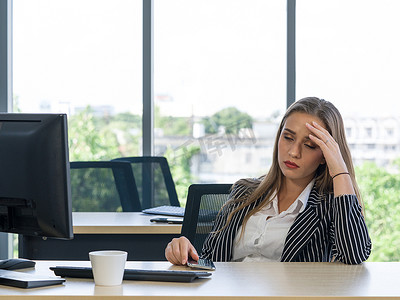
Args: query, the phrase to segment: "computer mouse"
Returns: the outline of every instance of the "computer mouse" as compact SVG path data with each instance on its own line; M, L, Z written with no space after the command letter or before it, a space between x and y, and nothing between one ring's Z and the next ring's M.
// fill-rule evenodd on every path
M35 266L35 262L27 259L19 258L12 258L10 259L0 260L0 269L11 270L21 269L26 268L31 268Z

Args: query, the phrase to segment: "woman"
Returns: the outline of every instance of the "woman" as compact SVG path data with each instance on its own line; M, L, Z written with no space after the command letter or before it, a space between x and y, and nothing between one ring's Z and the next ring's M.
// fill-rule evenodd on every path
M209 234L203 246L202 257L209 258L215 261L338 261L348 264L358 264L368 259L371 249L371 241L367 230L360 203L361 197L357 186L350 152L346 141L343 122L340 114L334 105L327 101L313 97L308 97L295 102L289 107L280 124L275 141L272 165L268 173L258 179L242 179L234 184L228 201L217 216L213 232ZM173 264L185 264L189 256L196 260L200 258L192 244L184 237L170 241L165 251L166 258Z

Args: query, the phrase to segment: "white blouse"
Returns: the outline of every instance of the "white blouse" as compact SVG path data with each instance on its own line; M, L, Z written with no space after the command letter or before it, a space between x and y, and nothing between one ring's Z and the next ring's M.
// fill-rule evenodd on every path
M242 226L239 227L238 232L235 238L233 248L233 261L280 261L286 237L289 230L296 218L305 208L311 191L314 184L315 180L312 180L288 209L279 213L277 196L266 206L249 218L244 230L243 235L241 235Z

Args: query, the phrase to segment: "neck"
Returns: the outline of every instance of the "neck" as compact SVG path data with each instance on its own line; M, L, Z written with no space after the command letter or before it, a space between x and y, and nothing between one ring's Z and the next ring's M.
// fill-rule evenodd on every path
M301 182L290 180L286 178L284 178L280 189L278 193L278 200L279 212L284 211L294 202L306 187L310 181L306 182Z

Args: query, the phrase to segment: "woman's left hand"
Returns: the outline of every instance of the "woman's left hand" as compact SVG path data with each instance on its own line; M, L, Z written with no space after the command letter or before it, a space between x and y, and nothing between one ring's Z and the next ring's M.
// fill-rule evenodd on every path
M312 124L306 123L307 128L312 132L309 136L312 141L319 146L324 156L329 172L332 177L340 173L348 172L347 167L343 159L339 146L327 130L317 123L312 121Z
M306 123L307 128L311 131L310 138L314 143L318 145L323 153L329 172L330 176L334 178L333 183L334 197L338 197L339 195L350 194L355 194L354 186L350 177L348 171L347 167L342 155L338 144L333 138L328 131L317 123L312 121L312 124ZM341 176L335 176L337 175L343 175Z

